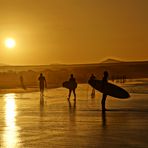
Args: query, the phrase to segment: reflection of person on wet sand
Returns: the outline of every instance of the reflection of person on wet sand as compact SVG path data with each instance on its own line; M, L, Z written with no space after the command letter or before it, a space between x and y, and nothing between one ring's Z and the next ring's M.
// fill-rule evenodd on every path
M69 110L73 109L72 108L72 106L70 101L68 101L69 105ZM73 108L75 111L76 106L76 102L74 101Z
M43 98L40 98L40 116L42 117L44 113L44 100L42 95L41 97Z
M105 128L106 126L106 112L102 112L102 127Z
M44 96L41 92L40 97L40 105L43 106L44 106Z
M95 96L95 88L92 88L91 97L92 98L96 97ZM90 77L90 80L95 80L96 78L93 73Z
M38 79L39 80L40 92L42 96L44 93L44 88L46 87L47 89L47 85L46 80L42 73L41 73Z
M70 101L68 101L69 103L69 117L71 124L69 125L75 125L75 121L76 109L76 102L74 100L73 107Z
M106 71L104 71L104 75L102 80L103 82L102 89L104 89L108 81L108 72ZM104 93L103 94L101 103L102 105L102 111L106 111L105 104L107 95Z
M74 101L76 101L76 93L75 92L76 88L72 88L72 90L70 87L69 91L68 100L69 101L71 96L71 92L73 92L74 96ZM74 79L73 74L71 74L69 81L71 84L75 84L76 82L75 77Z

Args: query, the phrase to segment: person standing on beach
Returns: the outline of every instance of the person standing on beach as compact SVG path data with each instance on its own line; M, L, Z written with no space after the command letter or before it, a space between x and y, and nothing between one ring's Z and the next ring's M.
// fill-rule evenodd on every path
M70 100L71 92L73 92L74 96L74 101L76 101L76 92L75 92L77 85L76 80L73 75L72 73L70 76L70 77L69 81L72 87L70 88L69 89L68 102Z
M92 98L96 97L95 96L95 88L92 88L91 97ZM93 73L90 77L90 80L95 80L96 78L94 74Z
M39 81L39 85L41 94L43 95L45 86L47 89L47 85L46 80L42 73L40 73L40 75L38 79Z
M20 82L23 89L25 90L26 88L24 84L24 80L22 74L20 77Z
M103 82L102 85L103 83L102 88L103 90L105 88L107 83L108 83L108 77L109 75L107 71L104 71L104 75L102 81ZM102 111L106 111L105 104L107 96L105 93L103 93L102 98L101 105L102 103Z

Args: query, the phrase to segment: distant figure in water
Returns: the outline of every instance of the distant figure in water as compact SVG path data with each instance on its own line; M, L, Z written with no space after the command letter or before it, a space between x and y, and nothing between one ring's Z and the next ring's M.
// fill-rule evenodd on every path
M41 73L38 79L39 81L40 91L43 96L45 86L47 89L47 85L46 80L42 73Z
M93 88L92 87L91 98L94 98L95 96L95 89ZM95 80L96 78L94 74L93 73L90 77L90 80Z
M75 92L76 88L72 88L74 89L69 89L68 102L70 100L71 92L73 92L74 96L74 101L76 101L76 93ZM72 85L77 84L75 79L72 73L70 76L70 77L69 81Z
M22 74L20 77L20 82L23 89L25 90L26 88L24 84L24 80Z
M104 71L104 75L102 80L103 82L102 89L104 89L105 88L108 81L108 77L109 75L107 71ZM103 94L101 103L102 105L102 111L106 111L105 104L107 95L104 93Z

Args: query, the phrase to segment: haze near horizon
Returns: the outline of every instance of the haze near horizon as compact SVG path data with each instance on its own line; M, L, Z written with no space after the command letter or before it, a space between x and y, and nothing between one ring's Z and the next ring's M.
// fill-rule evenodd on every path
M138 1L140 0L112 0L114 1L106 0L102 1L102 0L56 0L52 1L46 0L20 0L22 1L14 0L13 1L7 0L0 0L0 15L1 19L0 26L0 49L1 53L0 58L0 63L4 63L12 65L37 65L57 63L71 64L76 63L97 63L111 57L112 58L130 61L135 60L147 60L148 50L148 18L148 1L146 0ZM16 44L15 48L9 49L3 45L6 38L11 38L15 40Z

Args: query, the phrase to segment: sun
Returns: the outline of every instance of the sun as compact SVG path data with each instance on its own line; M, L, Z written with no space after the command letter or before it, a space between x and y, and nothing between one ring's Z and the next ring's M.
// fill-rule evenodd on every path
M5 46L8 48L14 48L16 45L16 43L14 39L12 38L7 38L5 41Z

